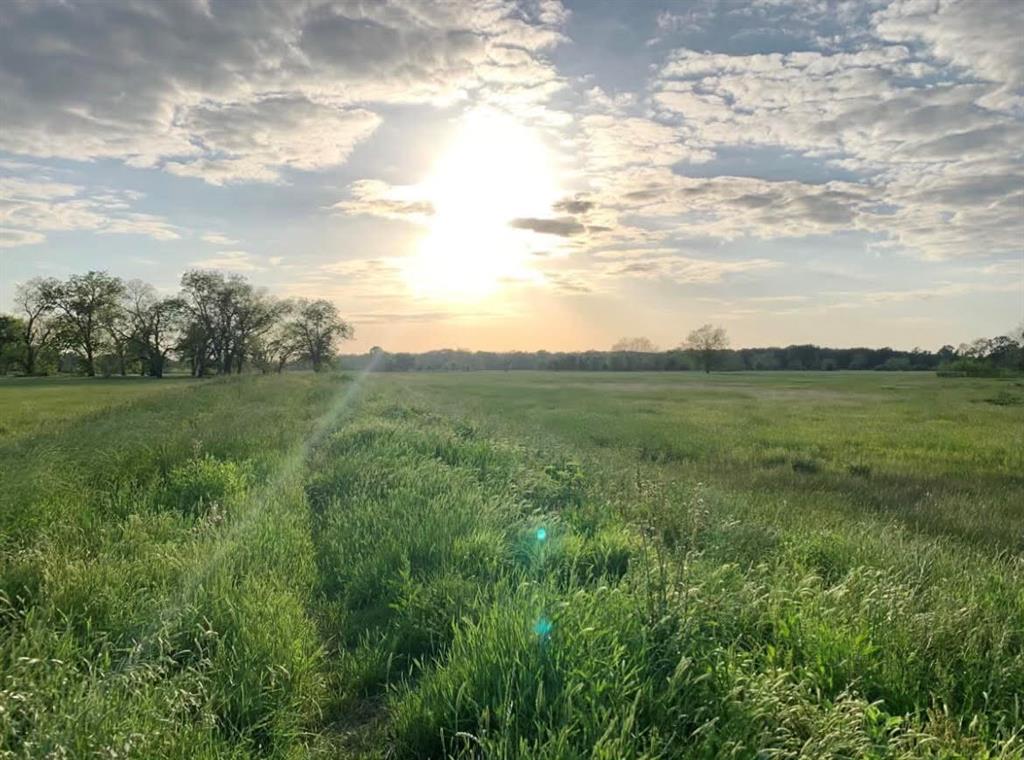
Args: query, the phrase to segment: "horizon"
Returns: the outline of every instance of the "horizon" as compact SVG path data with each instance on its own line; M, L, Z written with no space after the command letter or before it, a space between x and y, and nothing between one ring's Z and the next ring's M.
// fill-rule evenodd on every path
M723 325L736 347L817 346L932 350L1008 333L1024 320L1024 23L1014 2L719 2L620 4L541 0L442 5L397 0L370 6L321 2L248 5L211 2L105 4L43 2L0 6L0 312L10 311L17 282L100 269L174 292L182 272L195 267L237 273L279 296L327 297L357 329L342 353L364 353L376 344L391 352L425 353L448 343L473 351L605 351L624 335L643 335L668 351L704 322Z

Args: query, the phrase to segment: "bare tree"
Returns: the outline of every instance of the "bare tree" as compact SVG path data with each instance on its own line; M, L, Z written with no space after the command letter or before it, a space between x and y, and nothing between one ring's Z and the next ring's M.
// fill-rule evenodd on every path
M26 375L36 374L39 354L50 346L55 335L55 323L51 316L55 305L51 296L51 290L56 281L34 278L17 286L15 291L14 302L18 310L21 323L21 339L22 349L19 360Z
M647 337L639 336L637 337L624 337L617 341L612 347L611 351L622 352L639 352L652 353L658 351L658 347Z
M713 364L719 352L729 347L729 340L724 327L705 324L689 333L682 347L697 353L706 373L710 373Z

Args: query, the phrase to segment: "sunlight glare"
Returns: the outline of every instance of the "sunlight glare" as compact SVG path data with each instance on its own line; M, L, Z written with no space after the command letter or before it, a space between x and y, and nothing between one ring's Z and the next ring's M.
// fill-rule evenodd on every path
M514 218L550 216L552 205L560 196L550 155L537 133L510 116L483 109L467 115L448 149L441 155L423 188L435 210L430 229L404 272L410 287L418 294L450 301L472 301L491 295L504 280L535 280L538 275L529 268L530 233L508 226Z

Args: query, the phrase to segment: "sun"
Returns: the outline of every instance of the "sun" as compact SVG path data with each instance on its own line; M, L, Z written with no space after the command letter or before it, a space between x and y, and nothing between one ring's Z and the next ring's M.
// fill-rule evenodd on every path
M421 190L435 209L428 231L404 271L409 287L418 295L450 301L473 301L492 295L505 281L536 280L537 274L528 266L535 242L529 232L509 226L512 219L546 217L560 196L552 158L537 132L508 115L494 110L477 110L465 116L451 143L438 159Z

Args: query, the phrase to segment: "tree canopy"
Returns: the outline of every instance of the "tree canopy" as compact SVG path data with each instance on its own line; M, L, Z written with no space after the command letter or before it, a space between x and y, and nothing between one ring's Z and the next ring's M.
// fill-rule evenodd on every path
M329 367L342 340L353 337L353 328L328 300L282 300L251 284L242 276L194 269L183 274L179 293L164 297L152 285L138 280L126 281L102 271L92 271L60 280L53 278L31 280L18 286L15 293L16 314L2 317L0 343L0 372L13 366L26 374L45 372L71 360L74 367L88 375L134 372L160 378L172 357L185 364L193 376L239 373L250 363L263 370L282 370L289 361L306 363L317 371Z
M698 354L705 372L709 373L719 353L729 347L729 340L724 327L705 324L689 333L683 346Z

